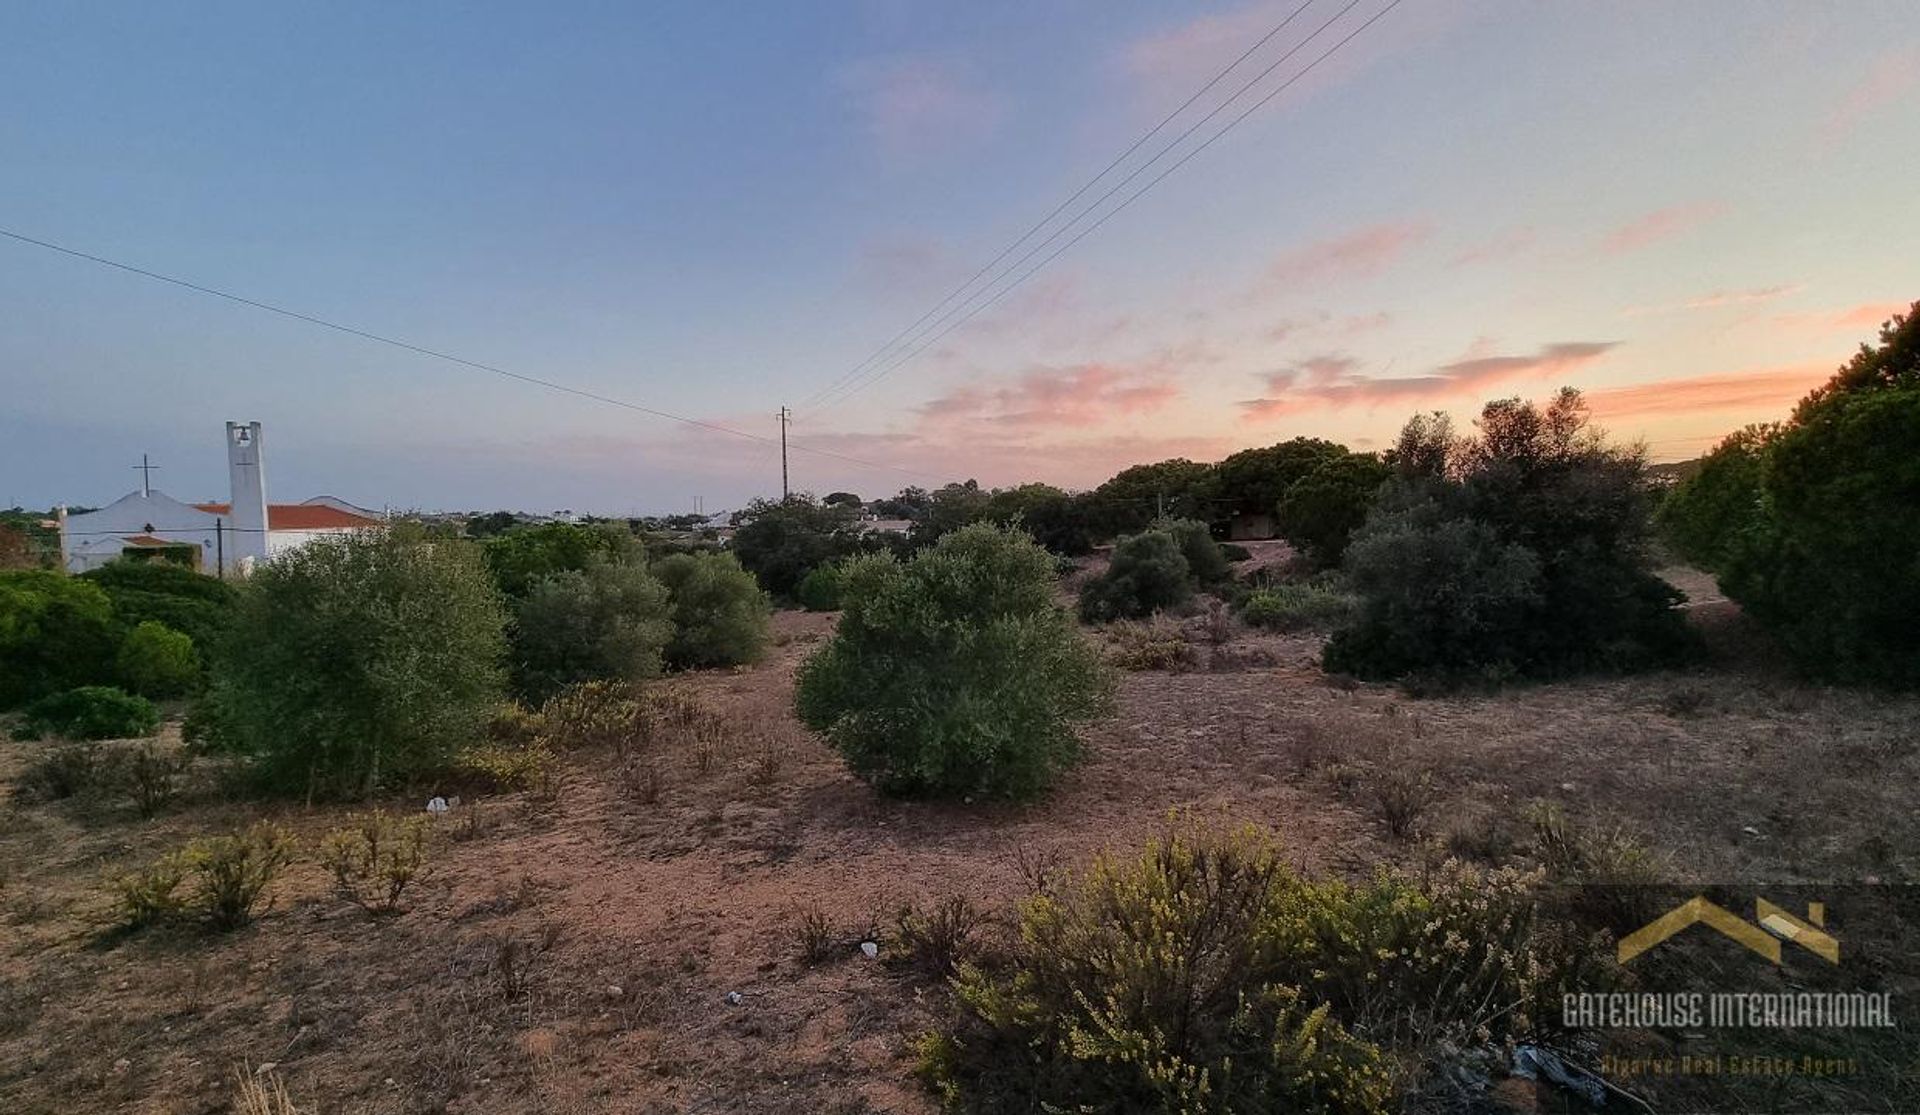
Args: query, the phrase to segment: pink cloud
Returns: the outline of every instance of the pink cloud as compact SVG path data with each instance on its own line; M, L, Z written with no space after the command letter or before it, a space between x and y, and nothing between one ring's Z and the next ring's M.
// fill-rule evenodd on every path
M1672 304L1630 307L1624 312L1626 316L1640 316L1690 310L1716 309L1772 301L1804 291L1807 287L1803 282L1759 288L1717 291Z
M1616 254L1634 251L1694 230L1723 215L1728 210L1724 202L1712 201L1672 206L1648 213L1611 231L1601 242L1601 250Z
M1357 361L1345 356L1320 356L1266 376L1267 395L1240 403L1244 419L1258 421L1314 410L1424 402L1472 394L1499 384L1566 375L1591 363L1618 346L1618 342L1564 342L1545 345L1532 355L1481 356L1443 365L1429 375L1398 377L1366 377L1356 373Z
M1834 368L1826 364L1801 365L1684 377L1586 392L1586 398L1596 417L1611 420L1633 417L1672 417L1679 414L1742 411L1768 413L1784 418L1788 409L1814 387L1831 377Z
M1920 47L1909 46L1884 52L1870 65L1861 80L1853 86L1825 121L1822 132L1828 142L1836 141L1852 131L1862 120L1887 106L1902 102L1920 80Z
M1268 328L1264 335L1267 340L1280 343L1295 337L1324 331L1344 336L1352 336L1376 331L1392 324L1392 315L1384 311L1360 315L1350 315L1339 318L1325 311L1319 312L1281 321Z
M855 106L881 153L895 160L911 160L975 146L993 136L1006 110L1003 99L957 64L929 57L905 57L861 62L842 73L842 83L855 97Z
M1457 267L1498 261L1514 257L1532 246L1537 238L1535 230L1529 225L1508 230L1476 243L1469 244L1450 260L1451 265Z
M1289 287L1339 278L1369 278L1382 273L1399 260L1407 250L1426 239L1430 230L1425 222L1381 222L1339 236L1306 244L1282 254L1268 267L1268 279L1274 285Z
M1167 366L1159 363L1145 368L1127 368L1109 364L1091 363L1071 367L1035 369L1000 387L966 386L927 402L919 412L928 423L983 422L996 427L1039 428L1086 427L1163 408L1179 397L1180 389L1169 379Z
M1907 313L1911 305L1907 302L1890 301L1865 303L1833 310L1779 315L1773 319L1778 325L1797 332L1822 333L1841 332L1876 333L1880 326L1894 315Z
M1126 48L1121 61L1132 75L1154 84L1178 87L1198 86L1268 32L1295 6L1288 0L1265 0L1228 11L1204 15L1172 28L1137 39Z

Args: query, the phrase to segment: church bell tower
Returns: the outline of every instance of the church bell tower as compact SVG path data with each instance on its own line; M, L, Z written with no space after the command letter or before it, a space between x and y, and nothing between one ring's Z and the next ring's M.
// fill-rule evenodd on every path
M230 513L225 524L225 555L229 567L238 567L241 559L250 558L257 562L264 562L268 555L268 515L261 426L259 422L242 423L226 422L231 494Z

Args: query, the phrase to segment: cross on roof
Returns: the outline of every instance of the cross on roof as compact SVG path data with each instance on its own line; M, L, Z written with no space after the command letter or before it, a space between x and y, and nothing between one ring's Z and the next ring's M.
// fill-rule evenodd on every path
M142 495L147 495L151 493L150 479L150 472L160 467L150 464L147 454L143 453L141 464L131 467L142 472Z

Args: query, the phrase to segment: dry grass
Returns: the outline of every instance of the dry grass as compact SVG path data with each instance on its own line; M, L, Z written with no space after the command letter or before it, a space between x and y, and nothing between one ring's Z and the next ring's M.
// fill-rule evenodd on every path
M1589 833L1627 832L1651 850L1677 850L1671 873L1692 880L1920 882L1918 701L1812 687L1747 668L1570 683L1415 701L1378 686L1334 687L1314 664L1315 638L1238 632L1222 649L1247 657L1236 669L1126 674L1114 716L1088 732L1089 762L1038 806L896 802L877 798L790 717L792 670L831 625L832 616L780 613L781 650L750 671L690 675L642 744L568 752L563 790L534 809L524 790L461 805L435 827L452 838L396 916L371 921L333 896L333 881L309 855L275 881L275 907L239 932L214 937L157 931L103 940L111 903L98 881L202 836L270 820L312 846L349 811L228 800L203 763L187 773L177 803L150 819L80 797L0 809L0 1111L169 1113L230 1103L234 1056L276 1061L303 1103L325 1111L785 1111L933 1113L935 1105L913 1080L910 1040L932 1022L935 988L860 957L853 932L878 933L872 914L911 904L927 918L956 896L984 918L1105 846L1139 846L1174 808L1275 827L1303 869L1358 877L1384 861L1415 866L1425 850L1392 836L1364 781L1387 753L1446 792L1415 824L1482 858L1537 858L1539 838L1523 819L1530 801L1556 805L1586 863L1600 859ZM0 783L15 784L35 754L33 745L0 742ZM809 935L844 963L808 964ZM388 809L417 813L425 789ZM1353 771L1350 800L1339 793L1337 771Z

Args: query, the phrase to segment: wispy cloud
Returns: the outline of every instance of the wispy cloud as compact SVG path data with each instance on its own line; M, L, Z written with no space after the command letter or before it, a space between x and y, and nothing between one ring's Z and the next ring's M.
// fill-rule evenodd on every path
M1266 395L1240 403L1244 418L1254 422L1308 411L1390 403L1410 404L1466 395L1501 384L1564 375L1594 362L1616 347L1620 342L1562 342L1545 345L1533 354L1480 356L1444 365L1427 375L1399 377L1369 377L1358 374L1358 362L1349 356L1334 354L1312 358L1266 376Z
M1094 362L1065 368L1038 368L998 387L966 386L932 400L920 407L920 414L928 423L983 422L1002 428L1011 427L1025 429L1086 427L1159 409L1179 398L1180 390L1172 380L1167 361L1157 361L1140 368Z
M1586 398L1595 416L1607 420L1740 411L1784 417L1789 406L1833 374L1833 367L1823 364L1808 364L1668 379L1586 392Z
M1675 303L1629 307L1623 314L1627 316L1641 316L1686 311L1715 309L1753 304L1776 300L1806 290L1806 283L1794 283L1759 288L1717 291Z
M1121 58L1125 69L1135 77L1156 86L1185 89L1199 85L1268 32L1294 5L1288 0L1260 0L1234 9L1203 15L1180 24L1139 38L1127 45Z
M1611 231L1601 241L1601 250L1616 254L1634 251L1690 232L1724 215L1728 209L1724 202L1708 201L1673 206L1650 212Z
M1450 264L1455 267L1502 261L1518 255L1534 245L1538 236L1532 226L1521 226L1499 233L1480 241L1468 244L1451 258Z
M1426 239L1431 229L1426 223L1417 221L1380 222L1335 237L1311 242L1284 252L1269 265L1266 275L1270 285L1288 288L1340 278L1367 278L1381 274L1401 259L1408 250Z
M1796 332L1815 333L1848 332L1871 333L1896 314L1905 314L1911 307L1911 303L1899 301L1863 303L1843 308L1812 312L1777 315L1773 320L1779 326Z
M1891 105L1903 102L1920 82L1920 46L1908 46L1884 52L1870 64L1861 80L1853 86L1824 122L1822 132L1827 142L1831 143L1843 138L1866 118Z
M1277 343L1308 335L1356 336L1388 327L1393 321L1392 315L1386 311L1337 317L1325 310L1282 320L1269 327L1264 334L1265 339Z
M1004 100L959 63L937 58L914 56L869 60L850 67L841 74L843 86L853 95L855 108L881 153L892 160L905 161L972 148L993 135L1005 113Z

